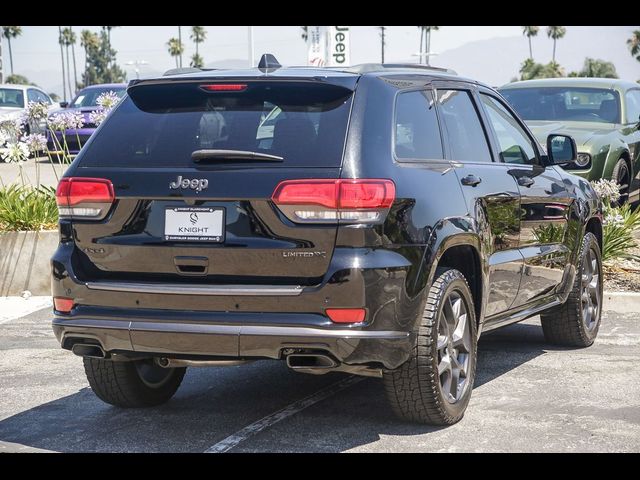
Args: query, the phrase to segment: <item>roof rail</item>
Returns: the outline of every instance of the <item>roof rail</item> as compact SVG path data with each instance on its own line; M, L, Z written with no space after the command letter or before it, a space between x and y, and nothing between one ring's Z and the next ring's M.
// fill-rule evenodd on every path
M362 73L377 72L392 69L416 69L429 71L429 70L457 75L456 71L450 69L428 65L406 63L387 63L383 64L375 63L364 63L341 69L341 70L354 73Z

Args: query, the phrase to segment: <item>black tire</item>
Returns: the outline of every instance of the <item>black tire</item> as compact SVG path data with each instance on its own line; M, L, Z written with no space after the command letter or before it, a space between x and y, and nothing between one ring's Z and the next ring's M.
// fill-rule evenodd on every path
M179 387L187 369L181 368L164 369L154 364L152 360L124 361L115 361L84 357L84 364L86 375L90 385L95 394L103 401L112 405L125 408L133 408L157 406L166 402L173 396Z
M620 158L615 165L613 169L611 179L615 181L620 187L620 192L621 194L620 199L612 206L621 206L627 203L629 195L632 178L632 173L629 164L626 159Z
M477 351L476 319L473 300L467 281L459 270L440 268L436 273L436 277L429 290L426 305L418 328L416 344L408 361L395 370L383 372L383 380L387 397L393 410L400 418L410 421L435 425L451 425L459 421L463 416L470 399L476 371ZM450 298L461 299L467 312L466 321L470 338L467 346L458 347L458 351L468 350L464 361L467 365L464 386L459 397L452 403L443 391L442 376L438 374L438 368L443 359L444 351L448 352L453 343L441 350L438 349L438 339L447 324L443 310ZM459 353L455 353L457 359L461 358Z
M601 252L597 239L592 233L587 232L584 237L580 248L578 268L572 290L566 302L562 305L553 309L546 313L541 314L541 322L545 338L550 343L563 346L580 347L587 347L593 344L597 336L601 320L603 293ZM587 264L595 262L597 269L598 280L596 289L592 288L585 291L591 300L584 298L585 290L585 277L590 277ZM598 295L594 311L589 316L587 310L593 303L593 295ZM591 252L593 262L588 262L588 256ZM592 276L589 286L594 281Z

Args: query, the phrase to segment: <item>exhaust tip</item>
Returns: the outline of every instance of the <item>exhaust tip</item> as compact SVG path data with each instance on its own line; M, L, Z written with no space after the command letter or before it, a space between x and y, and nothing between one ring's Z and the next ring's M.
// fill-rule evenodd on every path
M78 356L91 358L104 359L106 356L104 351L101 346L97 345L77 343L71 349L74 354Z
M286 357L287 367L294 369L328 369L337 367L338 363L329 356L322 354L291 354Z

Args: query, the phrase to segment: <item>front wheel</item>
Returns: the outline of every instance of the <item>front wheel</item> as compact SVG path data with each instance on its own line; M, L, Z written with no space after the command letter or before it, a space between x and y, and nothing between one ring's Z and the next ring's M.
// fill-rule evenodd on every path
M147 407L163 404L173 396L180 385L187 368L163 368L154 363L153 360L117 361L84 357L84 364L86 375L90 385L95 394L103 401L116 406L128 408Z
M630 186L632 178L629 166L627 162L624 158L620 158L616 163L612 172L612 179L616 182L619 187L620 197L612 206L617 207L621 206L627 203L629 198Z
M563 346L588 347L595 341L601 321L603 290L602 265L600 248L597 239L593 234L588 232L584 236L581 246L578 269L571 293L564 304L547 313L541 314L541 322L545 338L548 342Z
M429 290L427 302L419 327L416 344L408 361L395 370L384 372L383 379L388 399L395 413L406 420L435 425L450 425L459 421L463 416L470 399L476 370L477 348L476 320L472 296L465 277L458 270L441 268L436 273L436 279Z

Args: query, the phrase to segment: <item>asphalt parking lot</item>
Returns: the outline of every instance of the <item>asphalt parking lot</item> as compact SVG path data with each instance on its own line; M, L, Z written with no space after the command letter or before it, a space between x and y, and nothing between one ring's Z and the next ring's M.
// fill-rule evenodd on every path
M102 403L94 396L85 379L81 359L58 348L50 327L49 308L2 323L0 332L0 452L47 450L61 452L377 452L546 451L560 452L591 451L640 452L640 324L638 314L606 313L596 345L584 350L558 349L545 344L537 318L482 337L479 350L479 371L471 403L464 419L454 427L438 428L399 422L387 407L380 380L342 375L310 376L290 372L282 362L262 361L235 367L189 370L177 395L163 407L140 410L121 410Z

